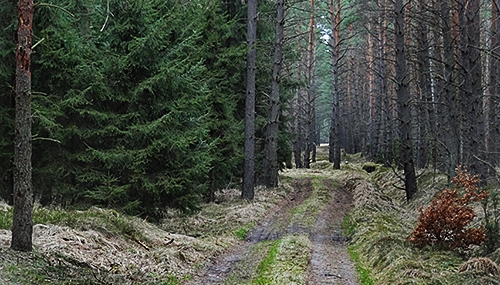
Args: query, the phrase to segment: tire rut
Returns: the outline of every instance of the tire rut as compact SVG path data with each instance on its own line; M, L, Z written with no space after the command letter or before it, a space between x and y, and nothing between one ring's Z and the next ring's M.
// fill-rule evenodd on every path
M342 234L342 223L343 219L347 213L352 207L352 194L346 189L333 187L331 181L326 179L322 182L331 189L335 189L329 202L323 209L316 220L312 230L311 238L312 246L311 257L308 270L308 285L326 284L345 285L354 285L359 284L355 267L350 258L345 244L347 240Z

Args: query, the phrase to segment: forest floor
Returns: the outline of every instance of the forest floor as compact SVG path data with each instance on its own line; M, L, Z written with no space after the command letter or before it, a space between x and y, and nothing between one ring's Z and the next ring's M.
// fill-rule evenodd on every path
M312 164L311 169L291 169L283 171L280 176L280 187L274 189L256 188L255 199L251 202L240 200L240 190L226 189L217 193L214 202L202 204L199 213L188 215L168 209L161 223L151 223L143 219L124 215L114 210L92 207L85 210L34 207L34 251L30 253L16 252L9 249L12 208L0 202L0 284L160 284L164 285L225 284L366 284L500 284L500 249L485 254L480 247L465 251L448 251L438 247L416 249L406 240L416 224L420 206L429 204L436 192L447 185L446 177L429 169L419 170L419 193L411 203L406 202L404 192L397 188L401 182L393 170L366 162L358 155L344 155L341 170L333 170L331 164L326 161L327 149L322 147L318 153L318 162ZM481 205L477 206L478 217L473 226L481 225Z

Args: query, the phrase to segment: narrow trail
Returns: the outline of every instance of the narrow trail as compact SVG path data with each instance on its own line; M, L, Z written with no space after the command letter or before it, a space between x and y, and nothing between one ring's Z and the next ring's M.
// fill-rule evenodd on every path
M298 221L292 221L293 211L311 196L314 190L310 177L292 180L293 192L279 203L270 209L265 217L252 231L248 233L244 242L228 250L209 264L190 280L185 283L191 285L230 284L228 285L250 284L255 276L258 265L267 255L271 241L277 240L289 235L304 234L308 235L311 243L310 258L307 270L307 284L340 284L344 285L358 284L355 270L346 249L345 239L342 235L341 223L345 215L351 206L352 196L347 190L334 188L331 180L326 179L322 182L329 188L331 197L327 203L323 205L313 225L306 227Z

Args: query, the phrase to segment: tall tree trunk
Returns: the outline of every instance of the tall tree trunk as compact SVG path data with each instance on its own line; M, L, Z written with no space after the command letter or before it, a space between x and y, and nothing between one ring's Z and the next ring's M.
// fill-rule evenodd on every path
M32 233L33 229L32 222L33 199L32 178L32 166L31 161L32 151L32 147L31 143L32 139L31 128L32 123L31 104L31 71L30 71L32 47L32 29L34 9L34 5L33 0L18 0L18 17L19 21L17 34L16 69L15 119L14 160L14 206L11 248L16 250L25 251L32 251Z
M247 76L246 89L245 112L245 138L244 151L245 155L244 164L243 179L242 198L250 200L254 198L254 192L255 160L254 156L255 148L255 108L256 86L256 49L257 27L257 0L248 0L247 21L247 44L248 48L247 59Z
M417 167L422 168L426 167L428 163L428 158L433 156L434 149L433 145L435 141L433 138L434 136L433 124L431 120L432 116L432 112L434 104L432 96L431 74L429 58L430 58L429 49L430 46L428 36L428 22L425 16L427 8L428 0L422 0L417 3L419 12L421 16L418 22L416 32L416 38L418 47L417 58L418 81L417 86L417 93L419 97L420 104L418 106L419 133L417 151Z
M355 146L354 131L355 133L353 118L355 118L355 104L353 103L353 99L356 93L353 92L353 80L355 77L353 73L355 69L354 60L355 57L352 51L347 51L347 69L346 88L346 92L347 106L346 113L348 114L345 119L346 139L346 143L344 146L346 153L355 153ZM352 24L350 24L348 37L352 36Z
M411 136L412 132L411 117L411 99L408 86L409 84L405 53L405 28L403 0L395 0L395 47L396 67L395 71L396 89L398 109L398 114L400 122L400 163L403 164L405 189L407 200L411 200L417 191L417 187L413 153L413 145Z
M500 19L500 0L492 0L491 36L491 53L489 65L490 66L489 75L489 83L488 87L489 91L488 122L488 137L486 149L487 152L490 157L490 162L494 165L498 165L499 161L499 154L500 148L498 145L498 141L500 141L500 106L499 102L500 84Z
M373 158L380 159L385 166L390 166L393 160L392 149L392 133L391 129L392 123L392 118L388 88L388 80L389 76L387 56L387 47L388 43L387 39L388 21L388 16L385 11L388 6L388 0L379 0L378 7L379 7L378 26L377 60L376 65L377 74L375 87L376 85L377 94L381 94L375 104L376 108L375 124L373 126L378 127L377 134L378 132L376 147L373 154Z
M334 169L340 169L341 151L340 141L341 141L340 109L339 100L340 96L339 75L339 51L340 7L340 0L337 3L337 11L335 11L334 1L330 0L330 7L331 29L332 33L331 38L332 72L333 93L332 110L332 114L329 138L329 160L334 163Z
M432 155L432 165L435 170L439 169L445 172L447 171L442 160L446 151L443 147L443 134L446 133L447 119L439 114L440 110L446 107L439 104L444 91L444 58L443 54L444 48L444 42L442 34L443 18L441 11L441 6L444 1L439 1L433 0L432 3L435 12L432 19L430 31L432 33L430 36L429 43L435 47L430 50L431 58L430 62L431 78L431 84L432 88L431 97L433 102L430 120L431 129L433 134Z
M307 85L306 87L305 114L305 129L304 136L305 140L304 163L304 168L310 168L311 157L310 157L313 140L313 136L314 122L312 114L312 110L314 107L313 81L312 77L314 50L314 27L315 23L314 19L315 15L315 4L314 0L310 0L310 9L311 7L309 24L308 43L307 55L306 64L306 81Z
M303 88L304 87L300 86L297 88L295 101L292 107L294 113L293 118L293 126L294 132L293 136L292 145L294 155L294 159L296 168L303 168L302 158L303 136L302 126L303 116ZM297 46L298 61L297 72L297 81L300 82L302 81L302 48L301 41L299 38ZM302 35L302 23L299 19L298 30L298 35Z
M472 173L481 174L486 174L485 167L477 158L484 159L485 134L484 129L483 104L482 73L481 55L479 50L480 44L480 0L469 0L463 8L463 33L461 49L461 61L464 73L463 92L461 92L461 98L463 122L463 163L468 166Z
M444 165L443 170L447 173L449 181L455 174L455 168L459 162L460 152L460 124L458 100L457 89L454 81L456 76L455 65L456 59L454 38L456 31L453 27L453 18L456 13L452 13L452 0L442 0L440 3L440 10L439 17L441 20L441 31L443 43L443 69L442 84L443 88L437 99L441 106L437 110L437 115L439 118L436 122L436 129L440 130L437 137L442 147L440 151L442 158L440 162Z
M268 115L268 119L266 132L265 155L263 162L263 169L262 173L263 179L263 184L267 187L278 187L278 171L279 171L277 158L278 142L279 115L280 109L280 74L283 55L283 45L285 16L285 0L276 0L276 20L274 44L273 67L271 94L269 99L270 103Z
M367 32L367 48L366 57L368 72L368 78L365 89L368 92L362 93L367 95L363 101L363 103L366 103L367 109L367 116L368 128L366 132L368 141L366 145L364 145L366 155L373 159L373 149L376 149L375 145L375 122L375 108L374 71L373 37L371 32ZM373 28L370 20L367 25L369 31Z

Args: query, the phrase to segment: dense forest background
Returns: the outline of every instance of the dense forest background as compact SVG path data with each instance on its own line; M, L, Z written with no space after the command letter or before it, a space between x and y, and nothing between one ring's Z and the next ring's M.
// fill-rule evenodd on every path
M99 205L120 208L127 213L158 216L165 205L191 212L202 199L211 199L216 191L241 184L243 172L243 145L246 72L246 1L169 0L163 1L67 0L35 3L32 75L33 151L33 186L36 200L43 205ZM404 186L410 199L416 190L414 169L431 167L454 176L455 167L462 163L488 183L496 182L500 150L496 145L500 137L498 92L500 88L498 1L413 0L343 0L317 1L285 1L284 40L275 43L276 10L275 1L258 1L255 131L256 184L260 182L265 147L273 72L273 52L278 43L283 51L279 77L279 127L278 160L280 167L305 167L315 160L315 144L330 143L330 160L339 166L341 149L348 153L362 153L371 160L404 170ZM12 178L15 60L17 18L15 1L2 0L0 7L0 127L2 135L0 139L0 197L12 203Z

